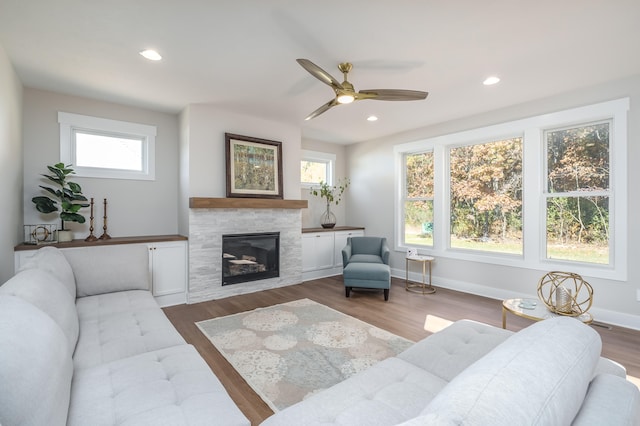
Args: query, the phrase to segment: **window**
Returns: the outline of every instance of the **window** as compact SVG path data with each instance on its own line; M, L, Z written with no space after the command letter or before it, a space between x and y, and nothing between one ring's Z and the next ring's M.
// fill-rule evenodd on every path
M518 137L510 139L451 148L449 157L450 185L450 248L488 251L521 255L523 251L522 238L522 138Z
M332 154L303 150L302 152L301 169L301 185L304 187L318 186L323 181L333 186L336 155Z
M78 176L89 177L149 180L155 180L155 168L154 159L156 127L152 126L59 112L60 133L61 161L67 164L72 164Z
M409 153L404 155L404 188L405 192L404 201L404 219L402 223L404 230L404 244L411 246L421 245L428 246L433 246L433 198L434 194L433 177L433 151L418 153Z
M461 132L394 146L396 165L396 226L395 249L401 252L412 246L427 254L458 259L539 270L568 270L585 276L617 280L627 280L627 114L630 99L625 98Z
M547 183L545 195L546 199L546 258L557 259L590 263L609 264L610 216L609 212L610 186L610 121L560 129L545 131Z

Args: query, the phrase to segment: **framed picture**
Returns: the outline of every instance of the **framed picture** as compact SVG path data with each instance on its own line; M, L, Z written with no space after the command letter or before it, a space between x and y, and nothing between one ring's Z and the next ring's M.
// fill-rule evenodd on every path
M278 199L283 199L282 166L282 143L280 142L233 134L225 133L226 174L226 187L227 197L273 198Z

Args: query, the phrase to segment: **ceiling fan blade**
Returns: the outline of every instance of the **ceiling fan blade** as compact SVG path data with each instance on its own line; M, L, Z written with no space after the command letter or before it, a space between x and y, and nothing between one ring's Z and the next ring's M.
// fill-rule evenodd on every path
M305 122L312 119L316 117L325 112L331 108L337 105L338 105L337 99L333 99L331 100L314 111L305 118Z
M343 88L341 83L328 73L318 66L312 62L307 59L297 59L297 62L306 70L312 75L324 83L338 90Z
M358 99L368 99L388 101L399 101L422 100L428 96L428 92L409 90L387 89L370 89L366 90L362 90L358 92Z

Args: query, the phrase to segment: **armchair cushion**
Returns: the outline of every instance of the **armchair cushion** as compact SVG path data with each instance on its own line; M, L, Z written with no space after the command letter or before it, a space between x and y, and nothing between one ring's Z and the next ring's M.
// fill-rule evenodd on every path
M382 263L388 265L389 263L389 255L390 251L385 237L351 237L347 239L347 246L342 250L343 258L343 266L346 267L350 262L367 263Z

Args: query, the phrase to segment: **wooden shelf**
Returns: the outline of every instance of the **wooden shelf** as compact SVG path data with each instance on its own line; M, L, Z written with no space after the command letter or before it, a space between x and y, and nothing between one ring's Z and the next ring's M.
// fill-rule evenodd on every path
M330 232L345 231L358 230L362 230L366 229L364 227L344 226L336 226L333 228L324 228L320 227L314 228L303 228L302 231L303 235L305 233Z
M258 209L302 209L308 207L308 200L302 200L265 199L261 198L202 198L194 197L189 199L189 208L204 208L235 209L239 208Z
M49 244L20 244L14 247L14 251L36 250L42 247L51 246L61 248L86 247L123 244L152 243L178 241L183 241L188 239L187 237L180 235L159 235L157 236L143 236L121 237L116 237L106 240L100 240L92 242L87 242L82 239L77 239L69 242Z

